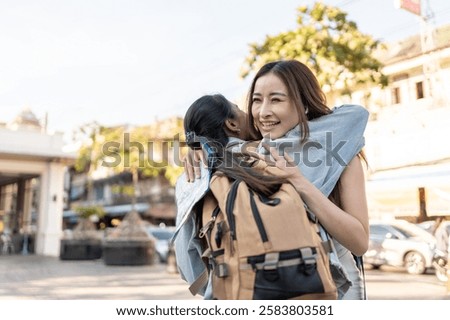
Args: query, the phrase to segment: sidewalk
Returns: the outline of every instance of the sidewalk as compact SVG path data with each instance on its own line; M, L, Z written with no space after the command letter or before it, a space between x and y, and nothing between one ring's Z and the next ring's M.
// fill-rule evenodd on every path
M179 274L171 274L166 271L166 265L160 264L149 266L106 266L101 259L92 261L62 261L57 258L32 255L25 256L19 255L0 255L0 300L19 300L23 299L36 300L182 300L203 299L199 296L193 297L188 290L187 284L181 279ZM399 299L414 300L435 300L450 299L450 294L443 283L438 282L434 274L429 274L417 276L408 274L393 268L386 268L386 272L367 270L366 274L367 292L370 300L395 300Z
M32 255L25 256L19 255L0 255L0 300L13 299L54 300L74 300L78 299L89 300L146 300L201 299L201 297L193 297L188 290L187 284L181 279L179 274L170 274L166 272L166 265L160 264L149 266L105 266L102 260L86 261L62 261L57 258Z

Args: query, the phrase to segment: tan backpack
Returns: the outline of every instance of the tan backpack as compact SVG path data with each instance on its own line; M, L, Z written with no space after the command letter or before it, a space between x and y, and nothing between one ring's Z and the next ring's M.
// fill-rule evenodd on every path
M331 241L323 242L320 236L317 220L307 209L294 187L287 183L283 184L278 192L267 198L250 189L244 181L233 181L219 173L215 173L210 182L210 191L204 199L202 215L202 227L198 236L205 241L206 250L203 256L207 259L212 277L212 291L214 299L315 299L337 299L337 291L330 272L329 255ZM267 167L264 170L275 172L277 168Z

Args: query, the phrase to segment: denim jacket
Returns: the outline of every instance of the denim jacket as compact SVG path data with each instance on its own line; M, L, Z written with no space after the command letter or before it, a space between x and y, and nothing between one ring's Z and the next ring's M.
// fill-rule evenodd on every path
M369 112L359 105L343 105L332 109L332 113L315 119L308 122L310 131L308 140L301 145L300 141L301 135L300 126L296 126L282 137L275 140L264 138L262 142L277 147L280 153L287 152L292 157L304 176L316 186L326 197L330 194L346 166L362 149L364 145L364 132L368 119ZM197 179L194 183L188 183L184 174L177 180L176 190L177 212L177 228L174 238L178 267L182 278L191 285L206 268L201 258L202 253L197 235L195 216L192 210L194 206L208 191L210 175L208 169L201 167L201 179ZM330 256L333 278L338 288L338 298L343 299L353 282L360 281L353 259L349 259L350 252L334 240L336 249ZM206 299L210 297L210 284L200 292ZM349 296L354 299L362 296L358 293ZM266 155L266 150L260 146L259 152Z

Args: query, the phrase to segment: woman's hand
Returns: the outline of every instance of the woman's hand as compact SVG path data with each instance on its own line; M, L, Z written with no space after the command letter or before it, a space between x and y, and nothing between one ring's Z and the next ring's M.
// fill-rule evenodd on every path
M187 153L183 160L184 166L184 171L186 175L187 182L193 182L197 179L201 178L200 166L202 162L205 166L207 166L206 162L206 158L204 154L203 149L198 149L194 150L189 148Z
M285 151L283 155L279 154L277 148L273 147L263 144L263 146L271 155L272 159L268 159L268 157L263 155L259 155L258 158L264 161L269 165L277 167L291 184L293 184L299 193L301 191L296 188L306 182L307 181L301 172L300 169L292 158Z

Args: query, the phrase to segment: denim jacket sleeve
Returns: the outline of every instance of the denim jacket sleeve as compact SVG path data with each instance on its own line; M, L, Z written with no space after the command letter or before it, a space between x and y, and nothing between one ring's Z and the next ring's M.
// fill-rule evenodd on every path
M174 244L177 262L177 266L181 276L188 284L192 284L202 273L206 269L201 257L202 250L197 234L196 218L193 210L195 205L206 193L209 189L209 185L210 175L207 169L201 167L201 179L197 179L192 183L188 183L184 174L178 178L175 190L177 207L176 230L172 240ZM203 296L205 288L199 292Z

